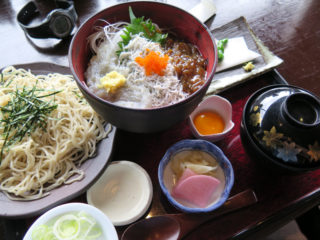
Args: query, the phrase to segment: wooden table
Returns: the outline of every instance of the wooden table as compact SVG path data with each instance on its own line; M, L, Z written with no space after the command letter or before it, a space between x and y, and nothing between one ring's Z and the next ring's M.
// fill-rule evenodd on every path
M285 61L277 69L289 84L300 86L320 96L320 27L319 23L320 15L320 1L314 0L267 0L263 1L245 0L241 1L221 0L214 0L217 10L216 16L207 23L212 29L240 17L244 16L256 34L272 52ZM273 187L264 182L254 183L254 179L249 179L247 187L258 187L267 189L257 189L261 202L252 208L241 211L207 224L187 239L224 239L232 237L237 238L256 239L280 227L320 203L320 183L320 172L316 171L311 175L303 174L304 179L312 179L313 183L312 187L302 187L297 191L294 184L299 182L299 177L277 178L282 187L287 185L283 181L291 180L287 189L277 189L276 181ZM0 37L1 41L0 48L0 67L15 64L35 62L39 61L50 62L68 66L67 56L70 39L59 42L52 40L31 40L26 37L16 20L16 15L22 6L29 1L23 0L1 0L0 5ZM113 1L80 1L75 1L75 7L79 17L78 26L94 13L117 2ZM123 153L117 146L122 146L142 137L122 131L118 131L114 158L118 159L135 154L143 154L143 150L135 150L134 147L129 148L129 152ZM54 7L51 1L37 0L41 10L44 14ZM198 1L180 1L171 2L186 9L192 8ZM166 210L154 201L151 211L157 214ZM12 228L16 239L21 239L24 229ZM290 202L284 202L281 194L288 196L293 192L298 194L292 194ZM230 90L223 94L231 98L233 94ZM160 197L159 189L155 188L155 196ZM245 89L252 86L244 84L240 89ZM131 160L139 162L138 156L134 156ZM154 135L149 137L143 141L153 139ZM168 137L164 132L159 137ZM149 172L155 170L147 167ZM267 81L262 76L261 81ZM124 229L119 228L119 233ZM233 99L237 105L237 99ZM238 186L236 190L242 190Z

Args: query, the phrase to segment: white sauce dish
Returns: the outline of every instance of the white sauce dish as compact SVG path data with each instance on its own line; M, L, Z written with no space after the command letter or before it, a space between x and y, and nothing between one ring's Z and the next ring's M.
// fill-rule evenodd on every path
M151 180L147 172L140 166L134 162L126 161L116 161L111 163L103 174L98 180L87 192L87 200L89 204L98 208L107 215L115 226L121 226L129 224L137 220L145 214L149 207L152 201L153 189Z

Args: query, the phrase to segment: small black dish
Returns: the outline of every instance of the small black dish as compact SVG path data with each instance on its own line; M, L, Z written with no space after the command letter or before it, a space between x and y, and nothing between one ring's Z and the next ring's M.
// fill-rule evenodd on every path
M250 97L245 106L243 112L240 132L243 145L248 154L252 155L257 160L265 163L277 171L294 172L292 173L304 172L320 168L320 102L319 98L310 92L299 87L287 85L272 85L264 88L257 91Z

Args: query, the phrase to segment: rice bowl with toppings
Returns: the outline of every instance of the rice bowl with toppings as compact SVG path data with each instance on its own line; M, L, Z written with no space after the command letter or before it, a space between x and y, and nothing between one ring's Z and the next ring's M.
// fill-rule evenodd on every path
M206 25L197 20L193 15L179 8L163 3L142 1L144 2L130 2L118 4L105 9L95 14L82 24L74 36L69 49L69 60L70 68L80 89L91 106L108 122L120 129L138 133L148 133L161 131L167 129L177 123L186 119L203 98L213 78L217 63L217 49L214 39ZM131 66L134 70L145 77L139 81L139 86L129 86L135 90L135 94L131 94L132 90L121 96L121 93L127 90L131 81L124 71L120 68L123 61L119 61L119 57L127 55L129 43L137 35L157 44L157 48L144 46L134 57L129 54ZM140 32L121 34L120 29L124 32L132 23L127 10L131 7L137 19L143 18L148 25L152 22L152 27L157 34L151 34L152 39L138 34ZM102 57L100 60L101 66L92 71L90 69L95 58L99 59L98 48L108 43L113 42L108 46L114 46L114 48L105 47L108 56L114 56L113 66L118 68L110 67ZM147 79L158 79L170 75L170 65L174 67L175 75L178 79L178 88L174 87L175 81L170 82L157 80L156 84L148 88ZM173 95L169 95L168 87L172 88ZM107 33L114 32L110 35L105 33L104 29L109 26ZM120 35L122 40L118 41L115 35ZM159 37L158 32L160 36L168 34L166 38ZM164 51L157 51L158 46ZM125 40L125 45L120 43ZM93 77L91 82L89 75ZM161 38L167 40L162 42Z
M159 27L151 22L148 18L145 22L143 17L137 19L134 15L131 8L129 8L131 23L119 22L113 24L109 24L99 30L88 38L91 48L95 55L91 59L85 74L89 89L98 96L117 105L132 108L140 108L144 109L161 107L176 103L186 98L191 93L197 90L205 81L205 74L206 62L198 51L195 46L168 37L168 34L163 34ZM184 86L188 84L188 89Z

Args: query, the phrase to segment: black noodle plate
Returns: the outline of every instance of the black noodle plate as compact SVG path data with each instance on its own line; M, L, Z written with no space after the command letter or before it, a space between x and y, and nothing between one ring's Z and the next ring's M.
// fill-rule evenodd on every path
M260 160L274 169L297 173L316 169L320 167L320 101L318 97L308 91L298 87L287 85L272 85L259 90L252 95L247 102L243 111L241 126L241 135L243 144L248 154L254 155L254 160Z
M15 201L8 199L4 193L0 192L0 217L7 218L24 218L39 215L48 210L56 206L71 200L85 192L98 178L104 171L111 156L113 147L114 139L116 132L116 128L112 126L112 130L107 137L98 143L96 156L84 162L80 167L85 173L85 177L81 180L68 185L63 185L51 191L49 195L43 198L31 201ZM17 65L13 67L29 70L35 75L52 73L71 74L69 69L70 68L50 63L41 62L36 63Z

